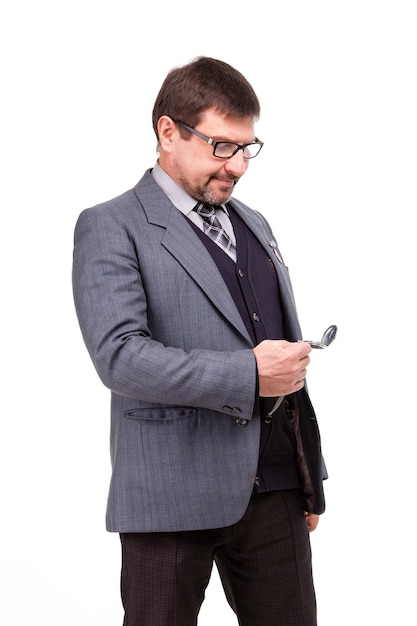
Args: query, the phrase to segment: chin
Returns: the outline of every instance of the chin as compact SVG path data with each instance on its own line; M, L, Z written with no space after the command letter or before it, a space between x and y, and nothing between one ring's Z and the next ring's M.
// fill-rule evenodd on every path
M234 189L234 185L220 186L217 180L217 184L213 185L208 185L205 189L203 193L204 201L209 204L213 204L217 205L224 204L230 200L232 193Z
M214 204L224 204L229 201L232 195L233 189L233 188L228 187L226 188L221 190L214 194L213 193L213 197L215 200Z

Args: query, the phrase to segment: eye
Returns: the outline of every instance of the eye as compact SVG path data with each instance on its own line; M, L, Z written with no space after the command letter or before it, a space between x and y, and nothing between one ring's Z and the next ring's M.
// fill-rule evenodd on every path
M232 156L234 152L238 146L238 144L226 142L218 142L216 146L215 155L223 157L227 157Z

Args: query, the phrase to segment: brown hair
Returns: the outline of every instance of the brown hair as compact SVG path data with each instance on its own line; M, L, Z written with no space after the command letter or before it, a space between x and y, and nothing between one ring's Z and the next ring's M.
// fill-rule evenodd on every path
M202 112L210 108L227 117L252 117L256 122L260 115L260 106L259 101L251 85L241 73L225 62L208 57L201 56L183 66L172 69L165 78L155 102L152 115L153 127L158 140L157 124L160 117L166 115L177 122L181 121L193 127L198 123Z

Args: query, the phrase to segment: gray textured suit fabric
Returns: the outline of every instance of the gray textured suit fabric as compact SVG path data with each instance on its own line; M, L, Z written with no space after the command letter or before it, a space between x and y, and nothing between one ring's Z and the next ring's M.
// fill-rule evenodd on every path
M112 200L82 212L75 228L73 279L75 305L84 340L101 380L111 391L111 449L112 473L106 517L107 530L118 532L152 532L217 528L233 524L244 514L252 492L258 461L260 424L256 409L256 365L251 341L233 300L212 258L184 216L177 210L155 182L149 169L135 188ZM280 260L274 237L264 218L237 200L231 200L233 207L259 239L275 263L291 338L295 340L301 337L288 271Z

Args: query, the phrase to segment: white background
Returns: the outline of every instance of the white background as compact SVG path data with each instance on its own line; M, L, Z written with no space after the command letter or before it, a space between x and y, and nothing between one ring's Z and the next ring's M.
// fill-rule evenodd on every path
M121 626L122 613L119 595L119 536L105 532L104 515L109 475L109 394L99 381L82 342L72 302L71 273L73 228L80 210L130 189L157 158L150 116L155 96L168 70L201 54L222 58L244 72L261 99L262 117L256 131L266 145L236 190L236 196L266 215L273 227L292 276L305 338L319 338L328 324L337 323L340 333L330 349L314 353L309 370L309 389L318 414L330 477L326 484L327 510L312 538L320 626L415 625L415 447L412 434L415 428L415 231L417 143L416 24L413 1L336 1L178 2L18 0L3 8L0 29L1 77L1 173L2 397L0 445L0 624L12 626ZM198 625L236 625L214 573Z

